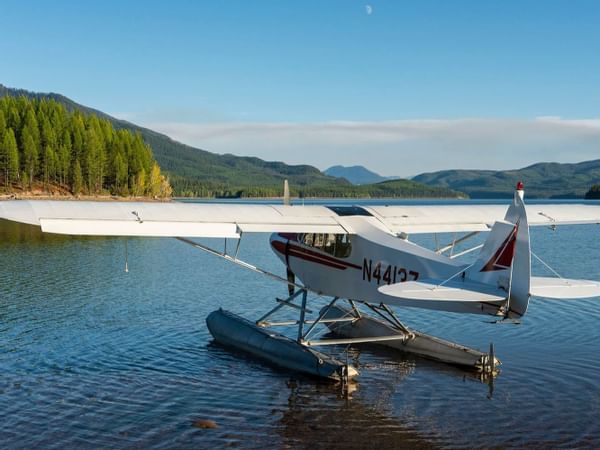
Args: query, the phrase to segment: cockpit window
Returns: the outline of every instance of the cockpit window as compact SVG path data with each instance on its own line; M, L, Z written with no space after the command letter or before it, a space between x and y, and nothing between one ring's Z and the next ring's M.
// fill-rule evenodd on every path
M307 233L303 235L300 235L298 240L304 244L330 254L339 258L346 258L350 256L351 252L351 245L350 236L346 234L337 234Z
M335 256L341 258L346 258L350 256L351 252L351 247L350 236L346 234L337 234L336 239Z

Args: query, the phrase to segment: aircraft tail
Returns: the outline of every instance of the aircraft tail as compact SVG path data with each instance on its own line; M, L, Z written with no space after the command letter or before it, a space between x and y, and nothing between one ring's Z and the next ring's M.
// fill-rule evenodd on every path
M506 314L508 318L517 318L522 316L526 313L529 301L531 288L531 257L530 250L529 229L525 207L523 200L523 184L518 182L513 201L509 207L503 221L499 221L494 224L476 262L465 274L468 279L496 287L505 291L508 299Z

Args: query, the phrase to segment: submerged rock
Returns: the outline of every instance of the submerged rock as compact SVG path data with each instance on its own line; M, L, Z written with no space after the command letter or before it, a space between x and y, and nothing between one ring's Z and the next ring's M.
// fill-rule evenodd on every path
M202 429L211 429L218 428L218 426L216 422L212 420L202 419L198 420L193 421L192 426Z

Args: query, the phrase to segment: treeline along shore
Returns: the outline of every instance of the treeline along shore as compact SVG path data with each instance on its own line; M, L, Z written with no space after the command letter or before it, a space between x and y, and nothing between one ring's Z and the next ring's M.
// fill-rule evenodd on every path
M125 130L116 130L110 122L93 114L83 114L78 111L69 111L61 104L53 100L43 99L30 99L24 96L5 96L0 99L0 192L9 193L39 192L94 196L99 195L170 197L173 192L168 179L163 175L150 147L146 144L140 134Z

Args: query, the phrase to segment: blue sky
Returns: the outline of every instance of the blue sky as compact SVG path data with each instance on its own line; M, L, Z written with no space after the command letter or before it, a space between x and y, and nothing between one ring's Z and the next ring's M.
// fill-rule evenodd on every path
M214 152L256 156L324 167L333 164L362 164L387 175L406 175L448 167L512 168L543 160L570 161L600 158L600 1L310 1L30 2L3 0L0 12L0 83L13 87L58 92L84 104L166 133L174 138Z

